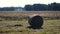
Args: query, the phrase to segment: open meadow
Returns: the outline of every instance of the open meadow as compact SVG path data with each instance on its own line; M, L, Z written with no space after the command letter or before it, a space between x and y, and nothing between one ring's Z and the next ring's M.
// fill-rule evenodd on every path
M49 11L37 12L32 11L30 12L27 11L23 12L13 12L15 11L9 12L11 11L7 12L8 11L4 12L5 11L1 12L0 13L0 34L60 34L60 12L58 11L54 12L56 11L51 12L53 11L49 12L51 11L47 12ZM32 15L33 14L38 14L43 17L44 21L43 19L44 22L42 28L43 29L34 29L30 28L32 29L26 27L30 26L29 25L28 21L28 17ZM18 25L18 26L17 27L17 25Z

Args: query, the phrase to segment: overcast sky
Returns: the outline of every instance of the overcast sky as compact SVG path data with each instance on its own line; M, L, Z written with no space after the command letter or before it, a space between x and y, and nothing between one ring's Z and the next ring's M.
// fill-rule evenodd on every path
M38 3L47 4L55 2L59 3L60 1L60 0L0 0L0 7L16 7L20 6L23 7L27 4L33 4Z

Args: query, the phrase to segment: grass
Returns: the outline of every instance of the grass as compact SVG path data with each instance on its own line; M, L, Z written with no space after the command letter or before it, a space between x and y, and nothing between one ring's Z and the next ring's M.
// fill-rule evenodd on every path
M42 29L30 29L26 27L29 26L28 22L25 20L20 21L18 20L14 21L8 20L4 21L0 21L0 34L60 34L60 20L44 20L44 23L42 27L44 28ZM13 26L16 24L22 24L24 26Z
M30 12L30 11L28 12L28 11L26 12L25 10L24 12L14 12L13 10L12 12L9 11L9 12L8 11L6 12L4 11L4 12L0 12L0 18L2 16L3 18L1 18L2 20L0 20L0 34L60 34L60 19L59 20L58 19L57 20L56 19L55 20L54 19L52 20L52 18L49 18L49 17L51 17L51 16L54 17L54 16L60 16L60 12L59 11L58 12L56 11L54 12L54 11L52 12L52 11L42 11L40 12L40 11L37 12L37 11L36 12L32 11ZM39 14L40 16L47 16L48 18L44 19L44 23L42 27L43 27L43 29L30 29L26 27L30 25L28 23L27 20L24 20L25 19L21 20L21 18L20 17L23 15L23 16L31 16L32 14ZM15 24L20 24L24 26L14 26ZM12 18L16 19L16 20L13 20ZM17 18L15 18L16 16ZM5 17L6 19L4 19ZM8 16L6 17L6 16ZM48 17L48 16L50 16ZM9 18L8 18L9 17ZM23 17L22 17L23 18ZM60 18L60 17L59 17ZM48 18L49 18L49 19ZM12 20L11 20L12 19ZM47 19L48 19L48 20Z

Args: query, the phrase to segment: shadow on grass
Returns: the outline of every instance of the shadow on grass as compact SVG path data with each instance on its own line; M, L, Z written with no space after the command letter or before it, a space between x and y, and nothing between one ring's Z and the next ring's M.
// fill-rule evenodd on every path
M33 27L29 26L26 28L33 29L44 29L41 27Z
M7 27L13 27L20 26L24 26L21 24L16 24L14 25L7 25Z

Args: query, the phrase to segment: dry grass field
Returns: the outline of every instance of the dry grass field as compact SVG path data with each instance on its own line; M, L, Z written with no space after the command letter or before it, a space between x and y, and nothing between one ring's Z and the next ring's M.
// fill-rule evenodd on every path
M29 21L24 19L22 20L4 20L0 21L0 34L60 34L60 19L53 19L47 20L49 19L45 20L44 18L44 23L42 27L42 29L32 29L26 28L29 26L28 22ZM18 17L22 15L23 16L29 16L33 14L39 14L41 16L47 16L51 17L51 16L55 17L56 16L60 17L60 12L58 11L54 12L56 11L51 12L53 11L49 12L51 11L47 12L49 11L38 12L34 11L36 12L31 12L33 11L29 12L25 11L26 12L9 12L11 11L7 12L8 11L4 12L5 11L1 12L0 13L0 20L2 15L3 17L6 16L18 16ZM23 26L14 26L17 24L21 25Z
M0 16L16 16L25 15L29 16L33 14L39 14L41 16L60 16L60 11L2 11L1 13L0 11Z

